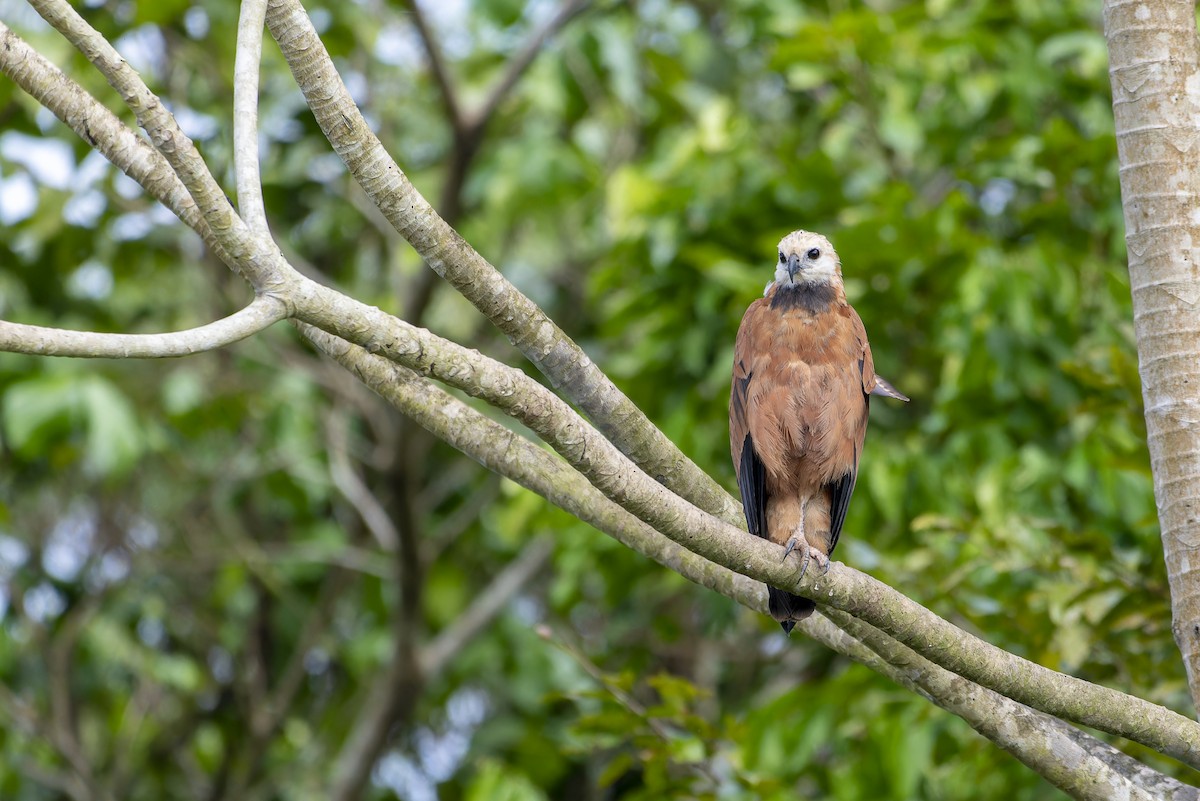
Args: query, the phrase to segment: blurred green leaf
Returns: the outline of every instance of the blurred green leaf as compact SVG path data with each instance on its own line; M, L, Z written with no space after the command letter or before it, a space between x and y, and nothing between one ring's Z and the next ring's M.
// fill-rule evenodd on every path
M488 760L482 764L466 790L465 797L466 801L538 801L547 797L525 777L496 761Z

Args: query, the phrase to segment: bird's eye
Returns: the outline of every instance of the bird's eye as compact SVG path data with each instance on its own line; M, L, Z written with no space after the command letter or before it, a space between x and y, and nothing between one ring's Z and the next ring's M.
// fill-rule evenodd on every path
M779 262L782 264L786 262L786 258L781 250L779 253Z
M819 258L820 258L821 252L818 248L813 248L808 251L806 255L808 259L814 261Z

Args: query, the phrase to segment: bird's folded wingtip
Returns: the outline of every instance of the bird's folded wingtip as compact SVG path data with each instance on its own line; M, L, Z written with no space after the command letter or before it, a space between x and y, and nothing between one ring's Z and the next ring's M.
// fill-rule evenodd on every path
M876 375L876 383L870 394L896 399L905 402L909 402L910 398L899 391L889 382L880 376Z

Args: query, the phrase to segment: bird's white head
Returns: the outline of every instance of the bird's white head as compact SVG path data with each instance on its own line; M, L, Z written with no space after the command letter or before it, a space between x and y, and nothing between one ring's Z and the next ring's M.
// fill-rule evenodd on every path
M799 230L787 235L779 242L774 280L774 284L784 287L802 285L837 285L841 283L841 264L838 256L828 239L817 233Z

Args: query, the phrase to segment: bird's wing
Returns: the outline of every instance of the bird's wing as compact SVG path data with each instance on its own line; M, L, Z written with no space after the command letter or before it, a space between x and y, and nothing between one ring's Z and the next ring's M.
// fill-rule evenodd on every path
M858 469L857 462L858 451L856 452L854 465L851 470L840 477L825 485L830 494L830 541L829 554L836 548L847 514L850 500L854 491Z
M837 430L825 434L840 444L838 464L842 471L834 471L835 477L824 485L830 496L830 554L835 547L840 537L856 482L860 458L865 440L870 394L879 394L880 379L874 373L873 359L864 326L856 312L850 307L846 307L844 315L839 317L835 337L844 346L830 348L830 352L852 354L856 357L860 380L850 384L830 383L835 387L842 387L841 391L828 401L844 411L835 418ZM885 386L891 390L891 385L883 381Z
M766 472L764 464L755 448L749 425L749 397L754 376L755 356L750 334L752 326L748 324L754 309L753 304L743 321L736 341L735 348L729 417L731 449L748 529L754 535L766 537Z
M898 390L889 382L885 379L879 376L875 376L876 384L869 394L882 396L908 402L910 399Z

